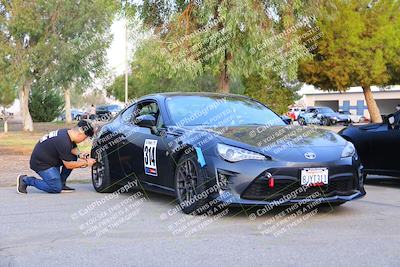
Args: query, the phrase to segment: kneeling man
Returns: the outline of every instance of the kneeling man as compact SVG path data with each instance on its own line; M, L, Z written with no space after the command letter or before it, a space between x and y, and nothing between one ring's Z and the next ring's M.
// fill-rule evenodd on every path
M52 132L42 137L36 145L32 153L30 161L30 168L36 172L42 179L38 179L32 176L20 175L17 178L17 189L18 193L26 194L28 185L49 193L71 192L75 189L66 186L66 180L71 173L72 169L90 167L96 162L95 159L89 158L89 154L85 153L80 153L76 144L83 142L86 138L94 136L94 129L90 122L86 120L80 120L76 127L69 129L60 129Z

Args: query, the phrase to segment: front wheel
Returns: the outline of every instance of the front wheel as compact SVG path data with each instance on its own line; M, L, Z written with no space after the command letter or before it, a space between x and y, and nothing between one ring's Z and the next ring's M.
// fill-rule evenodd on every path
M110 171L108 159L107 155L105 151L102 152L97 154L96 157L96 164L92 166L92 182L94 187L97 192L102 193L111 193L119 189L120 186L112 183L110 175Z
M298 120L299 125L304 126L307 124L304 118L302 117L301 116Z
M200 167L195 154L191 153L192 154L184 154L179 160L175 172L175 192L178 202L184 213L189 214L201 214L207 211L207 201L209 198L206 191L207 188L206 183L206 171Z

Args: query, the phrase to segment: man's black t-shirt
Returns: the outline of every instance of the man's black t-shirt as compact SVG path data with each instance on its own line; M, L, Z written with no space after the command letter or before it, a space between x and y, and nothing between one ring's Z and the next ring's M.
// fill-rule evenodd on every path
M30 161L30 168L37 172L53 167L58 167L63 165L62 160L67 161L73 161L77 159L77 157L71 153L71 150L76 147L76 143L72 142L68 134L68 129L61 129L49 133L42 137L36 145L32 153Z

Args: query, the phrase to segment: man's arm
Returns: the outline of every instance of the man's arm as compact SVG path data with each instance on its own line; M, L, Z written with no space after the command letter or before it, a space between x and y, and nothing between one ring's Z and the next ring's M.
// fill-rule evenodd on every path
M78 151L80 150L76 147L72 149L71 152L73 155L78 156L79 156L80 151Z
M76 161L63 161L64 166L68 169L85 168L89 166L91 167L91 166L95 164L96 160L91 158L87 158L89 159L79 159Z
M87 160L85 159L79 159L76 161L64 161L63 159L63 165L68 169L84 168L88 166Z
M80 152L78 148L76 147L72 149L71 152L71 153L79 158L84 159L82 158L87 158L89 157L89 153L86 153Z

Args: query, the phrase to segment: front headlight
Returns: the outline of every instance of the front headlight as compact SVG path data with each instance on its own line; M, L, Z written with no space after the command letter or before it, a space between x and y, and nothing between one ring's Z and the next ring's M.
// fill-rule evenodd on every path
M243 149L227 145L222 144L218 144L217 147L217 151L220 156L224 159L230 162L237 162L243 160L251 159L258 160L265 160L266 158L265 156L258 153L253 152Z
M344 148L342 152L342 153L341 157L343 158L348 157L352 157L355 153L355 149L354 145L350 142L347 142L347 143Z

